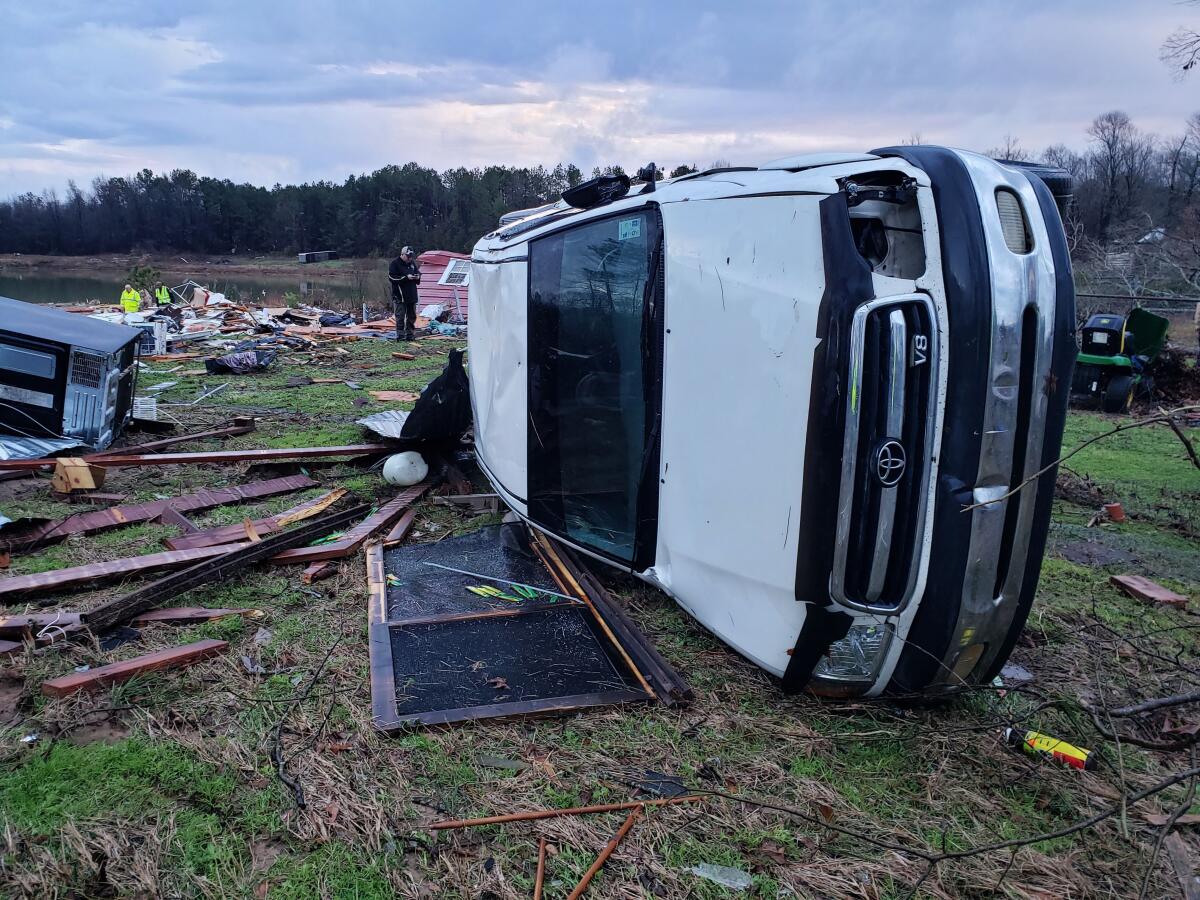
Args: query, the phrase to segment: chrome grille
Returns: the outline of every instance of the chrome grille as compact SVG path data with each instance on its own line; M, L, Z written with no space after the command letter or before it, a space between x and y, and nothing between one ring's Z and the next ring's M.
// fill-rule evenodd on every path
M830 581L831 598L847 607L874 612L893 612L903 607L914 593L920 566L932 451L938 347L935 312L929 297L916 294L874 300L858 308L851 324L847 405L835 554Z

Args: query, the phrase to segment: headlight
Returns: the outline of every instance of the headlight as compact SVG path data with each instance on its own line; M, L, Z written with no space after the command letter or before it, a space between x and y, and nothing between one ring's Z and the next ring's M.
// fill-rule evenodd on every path
M864 622L852 625L845 637L831 644L826 655L822 656L814 669L812 677L825 680L852 683L872 683L890 641L891 631L889 626L873 622Z

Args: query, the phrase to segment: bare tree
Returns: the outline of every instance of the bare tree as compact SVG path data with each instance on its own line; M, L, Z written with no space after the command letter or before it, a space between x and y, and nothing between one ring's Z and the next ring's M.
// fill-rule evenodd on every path
M995 159L1017 162L1032 162L1032 154L1020 146L1020 140L1010 134L1006 134L1001 145L985 150L983 154Z
M1188 27L1181 27L1166 38L1160 49L1160 59L1176 72L1176 76L1182 78L1200 62L1200 32ZM1195 4L1198 0L1182 0L1189 4Z

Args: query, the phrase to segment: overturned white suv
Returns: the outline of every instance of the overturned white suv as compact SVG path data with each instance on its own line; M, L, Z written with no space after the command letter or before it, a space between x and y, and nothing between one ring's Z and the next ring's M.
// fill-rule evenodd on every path
M841 695L910 694L991 680L1004 663L1029 613L1045 544L1055 473L1034 474L1058 458L1074 353L1074 291L1059 210L1071 191L1066 175L940 147L904 146L864 153L798 156L754 168L719 169L631 187L625 176L608 176L572 188L559 203L507 219L473 249L469 364L479 461L498 492L521 517L586 553L657 585L724 641L794 689Z

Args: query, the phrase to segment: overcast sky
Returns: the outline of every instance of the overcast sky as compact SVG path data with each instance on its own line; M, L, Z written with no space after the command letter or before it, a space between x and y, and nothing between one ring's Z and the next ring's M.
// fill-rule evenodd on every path
M1162 39L1181 24L1200 28L1200 7L1169 0L1033 0L1027 3L968 0L702 3L695 0L422 3L213 0L186 2L0 0L0 196L138 171L180 168L264 185L344 177L410 159L436 168L573 161L585 169L616 162L630 169L652 160L664 167L724 159L741 165L808 150L869 148L919 135L926 141L984 150L1012 135L1034 151L1057 141L1082 149L1089 120L1108 109L1123 109L1145 130L1171 135L1200 107L1200 72L1178 81L1157 58Z

